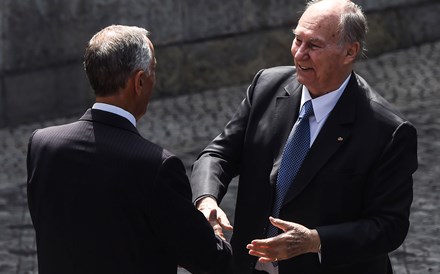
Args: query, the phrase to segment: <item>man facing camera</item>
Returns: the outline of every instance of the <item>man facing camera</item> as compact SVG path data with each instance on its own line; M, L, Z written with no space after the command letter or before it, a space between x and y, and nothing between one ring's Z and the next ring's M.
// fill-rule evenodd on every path
M214 233L209 223L191 202L191 189L181 160L167 150L141 137L136 128L136 122L145 114L155 83L155 65L154 48L148 37L148 31L138 27L114 25L102 30L93 36L85 50L84 65L89 81L96 95L96 103L77 121L69 124L37 130L30 137L27 160L28 180L28 202L32 220L36 232L39 274L83 273L176 273L178 265L196 273L225 272L231 253L230 246Z
M215 209L218 214L218 230L231 227L225 214L218 206L233 176L240 175L235 214L234 231L231 241L234 252L233 264L237 273L324 274L379 274L392 273L388 253L397 248L405 239L409 226L409 215L412 198L412 175L417 168L417 138L415 128L361 77L353 71L355 62L364 50L367 24L360 7L348 0L315 0L309 2L295 29L291 51L295 66L265 69L257 73L236 113L223 132L208 145L194 164L191 181L194 198L198 206L207 216Z

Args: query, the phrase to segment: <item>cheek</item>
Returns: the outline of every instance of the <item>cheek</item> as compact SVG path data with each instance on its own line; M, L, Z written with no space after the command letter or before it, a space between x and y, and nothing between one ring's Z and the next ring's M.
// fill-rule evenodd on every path
M310 56L310 58L314 65L314 69L319 72L324 73L328 73L335 68L335 65L334 60L328 56L321 53L311 53Z
M298 49L296 45L293 43L291 47L291 53L294 58L295 56L295 55Z

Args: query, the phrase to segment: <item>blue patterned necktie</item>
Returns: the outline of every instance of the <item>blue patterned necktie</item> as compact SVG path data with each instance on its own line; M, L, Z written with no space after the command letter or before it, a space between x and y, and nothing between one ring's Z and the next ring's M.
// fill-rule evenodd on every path
M301 167L302 163L308 152L310 145L310 132L309 117L314 114L311 99L310 101L305 102L302 108L302 115L298 119L296 127L294 126L290 134L283 151L281 162L277 178L276 186L275 201L273 206L272 215L273 217L278 218L280 210L287 192L294 180L298 171ZM278 228L270 224L269 225L267 237L272 237L278 235Z

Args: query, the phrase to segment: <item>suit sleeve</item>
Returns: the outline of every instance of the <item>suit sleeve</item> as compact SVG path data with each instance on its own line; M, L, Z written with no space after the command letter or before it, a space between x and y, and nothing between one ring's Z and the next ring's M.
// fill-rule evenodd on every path
M162 247L176 256L177 263L181 266L186 268L194 273L203 273L200 271L207 271L210 273L228 273L229 262L232 252L229 244L222 240L214 234L212 227L205 218L203 214L195 208L191 201L191 189L182 163L176 156L171 156L164 161L158 173L155 183L152 196L148 208L154 233L160 241Z
M213 196L220 202L225 194L230 181L239 174L241 154L244 142L248 120L250 115L253 92L256 84L260 76L264 70L260 70L256 75L247 90L245 99L242 101L233 117L224 128L223 132L214 139L201 153L193 165L191 177L191 185L194 201L198 200L201 196Z
M368 177L364 193L364 208L362 216L357 220L350 222L319 227L317 229L321 239L322 251L322 265L335 265L358 262L369 259L378 254L385 254L399 247L406 237L409 227L409 216L413 195L413 183L412 174L417 168L417 138L415 129L409 122L403 122L396 129L381 156Z
M27 199L28 205L33 223L36 224L35 215L35 210L36 212L35 206L33 185L34 183L34 178L35 174L34 169L35 167L33 163L33 155L31 150L32 146L32 142L35 134L36 134L37 130L32 133L32 134L29 139L28 143L27 154L26 162L27 168Z

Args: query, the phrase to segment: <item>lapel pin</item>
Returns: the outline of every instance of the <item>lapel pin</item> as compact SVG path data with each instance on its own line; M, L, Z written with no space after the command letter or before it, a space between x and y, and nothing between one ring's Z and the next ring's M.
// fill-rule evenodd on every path
M343 137L339 137L338 136L337 141L343 141L344 140Z

